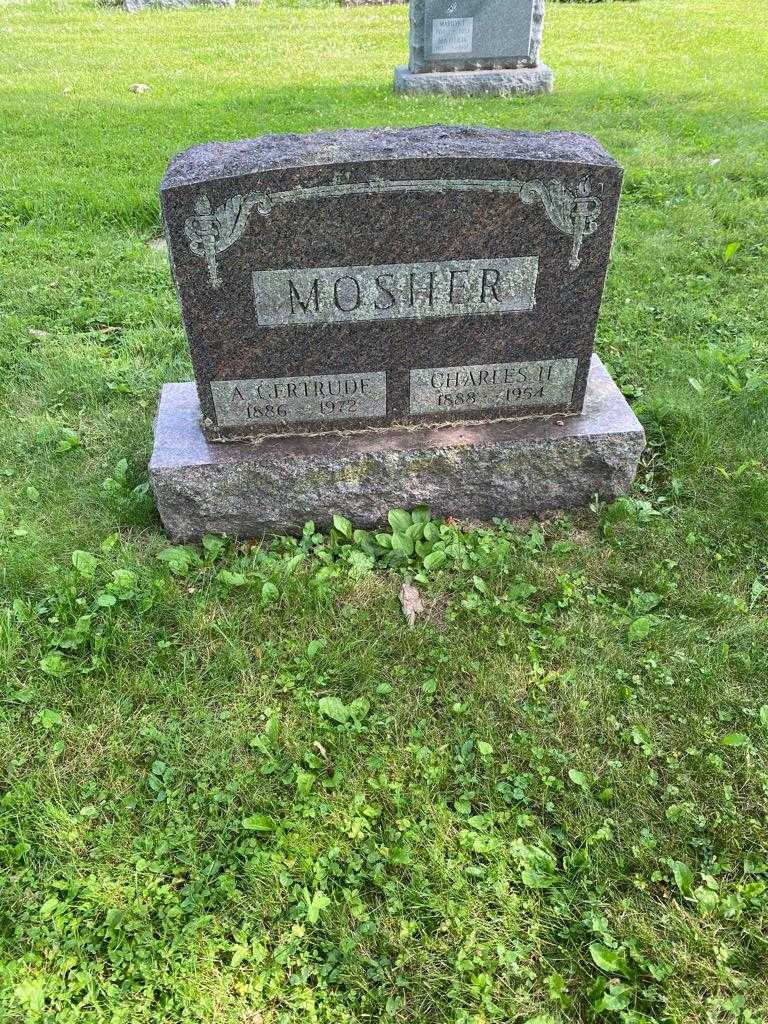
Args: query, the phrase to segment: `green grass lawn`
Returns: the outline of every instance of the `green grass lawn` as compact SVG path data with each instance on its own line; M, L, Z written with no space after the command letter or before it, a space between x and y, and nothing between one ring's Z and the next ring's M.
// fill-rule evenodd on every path
M0 1019L3 1023L248 1024L355 1022L756 1024L768 1019L768 270L768 43L764 5L747 0L641 0L637 3L549 4L543 56L558 76L554 95L531 100L404 100L391 94L392 68L406 57L407 10L289 4L129 16L88 3L5 0L0 4L0 554L0 744ZM442 566L429 568L345 528L243 549L209 538L204 547L170 548L145 487L152 419L161 382L190 378L189 358L165 256L145 243L159 234L158 184L169 155L193 143L272 132L439 121L592 132L626 167L625 189L596 347L643 418L650 444L632 497L540 523L426 527L447 552ZM406 574L418 580L430 612L412 632L405 627L396 596Z

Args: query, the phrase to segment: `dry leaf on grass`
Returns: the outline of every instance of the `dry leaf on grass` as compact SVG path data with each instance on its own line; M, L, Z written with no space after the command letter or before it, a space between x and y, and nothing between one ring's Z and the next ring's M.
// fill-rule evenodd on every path
M423 614L426 610L419 591L416 587L411 584L404 582L401 587L399 595L400 604L404 615L409 626L413 628L415 624L417 616Z

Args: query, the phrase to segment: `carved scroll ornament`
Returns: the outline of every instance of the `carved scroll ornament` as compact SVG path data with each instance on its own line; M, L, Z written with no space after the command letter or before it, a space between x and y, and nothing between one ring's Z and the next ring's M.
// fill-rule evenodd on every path
M250 215L254 210L262 217L268 217L275 206L319 198L411 192L476 191L515 194L527 205L540 203L547 218L560 231L573 239L568 267L573 271L581 265L580 254L583 240L597 231L602 205L601 199L592 193L589 178L582 177L573 192L558 179L522 181L511 179L441 179L391 181L376 179L361 183L335 182L329 185L305 187L299 186L283 192L256 192L231 197L214 210L208 197L203 194L197 198L193 213L184 221L184 231L189 241L190 252L205 260L211 285L217 289L222 285L217 258L240 239L248 226Z

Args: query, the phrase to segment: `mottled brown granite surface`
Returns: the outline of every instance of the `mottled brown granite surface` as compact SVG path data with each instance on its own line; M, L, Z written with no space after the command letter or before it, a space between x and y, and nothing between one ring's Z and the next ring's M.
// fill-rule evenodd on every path
M197 146L173 158L160 189L169 250L194 366L206 435L214 439L270 432L318 431L324 423L261 419L229 428L218 425L210 382L386 373L386 411L362 420L351 415L326 427L364 428L383 424L458 418L462 410L412 415L409 401L410 369L499 365L575 358L577 366L572 396L535 412L574 412L581 409L620 192L622 169L592 137L567 133L529 133L470 127L433 126L277 136ZM537 259L533 308L484 313L478 306L479 290L465 311L442 295L444 307L416 317L259 325L253 274L268 271L360 268L400 267L440 264L454 268L457 282L473 280L455 267L469 261L488 266L492 286L495 260ZM354 303L357 283L346 280L336 297L344 308ZM525 403L503 407L504 416L531 415ZM306 276L298 295L306 304L312 298ZM498 408L481 414L498 418Z

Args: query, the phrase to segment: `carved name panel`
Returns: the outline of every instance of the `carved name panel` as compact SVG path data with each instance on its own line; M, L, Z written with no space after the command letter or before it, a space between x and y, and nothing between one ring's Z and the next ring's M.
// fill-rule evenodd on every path
M428 317L483 315L532 309L535 303L535 287L538 265L536 257L382 265L376 266L274 270L253 272L253 284L257 321L262 326L279 326L295 324L342 323L391 319L420 319Z
M393 423L442 422L456 419L577 413L581 408L619 197L622 170L592 137L561 133L534 133L440 126L279 136L198 146L172 159L160 190L172 266L191 352L207 438L218 441L270 432L371 429ZM466 375L461 385L435 383L453 369ZM547 380L532 380L547 367Z

